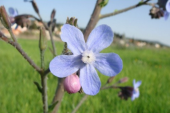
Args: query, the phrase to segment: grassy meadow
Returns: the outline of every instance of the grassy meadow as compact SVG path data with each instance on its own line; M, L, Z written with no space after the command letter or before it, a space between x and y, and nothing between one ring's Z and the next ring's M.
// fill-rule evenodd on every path
M113 83L117 81L123 77L128 77L129 81L120 85L125 86L132 86L133 79L142 80L142 84L139 89L140 89L140 97L132 102L131 99L126 100L121 100L118 96L119 89L110 89L101 91L95 96L89 96L88 98L79 109L76 113L170 113L170 53L170 49L139 48L120 48L116 46L112 45L110 47L102 51L103 53L113 52L119 54L123 61L123 68L122 72L117 75L113 81ZM41 96L33 82L36 81L40 83L40 77L38 74L17 51L17 50L8 44L0 40L0 113L42 113L42 103ZM40 65L40 54L38 46L38 40L19 39L19 42L28 55L32 58L37 65ZM70 113L75 107L84 94L69 94L65 93L62 103L59 110L59 113ZM56 88L58 78L49 73L48 78L48 101L50 105ZM47 49L45 54L45 58L46 68L52 58L52 55L49 49ZM61 54L63 46L63 42L55 42L57 50L57 54ZM99 73L100 78L103 85L104 85L108 78ZM50 42L48 44L51 48Z

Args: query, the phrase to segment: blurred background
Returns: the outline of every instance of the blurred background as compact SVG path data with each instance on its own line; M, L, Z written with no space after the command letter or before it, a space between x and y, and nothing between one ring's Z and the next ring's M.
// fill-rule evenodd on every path
M170 95L169 85L170 75L169 71L170 67L170 33L169 31L170 19L165 20L164 18L156 19L151 19L149 12L152 7L148 5L145 5L126 12L113 16L99 20L97 26L103 24L109 25L112 29L115 35L113 44L108 48L102 51L103 53L113 52L119 54L123 61L123 71L115 77L112 83L116 82L123 77L128 77L129 81L120 85L122 86L132 86L133 79L139 80L143 81L140 87L140 97L132 102L131 99L123 100L118 97L119 89L111 89L102 91L95 96L90 96L79 109L77 113L99 113L97 112L106 113L170 113ZM37 80L40 84L40 78L38 74L24 59L16 50L8 44L0 40L0 113L37 113L42 112L41 94L37 91L36 86L32 83ZM53 9L56 9L56 22L53 34L58 55L61 54L63 47L63 43L60 38L61 28L66 21L67 17L74 17L78 19L78 26L83 32L90 18L96 2L96 0L55 0L36 0L41 16L47 24L50 20L50 16ZM15 24L13 26L13 31L22 47L34 61L36 63L40 66L40 55L38 46L39 32L39 28L43 24L31 18L29 27L22 27ZM31 3L23 0L0 0L0 6L4 5L10 16L8 9L11 7L18 11L18 14L31 14L38 18L38 17L33 8ZM65 93L59 112L62 113L70 113L76 106L84 94L69 94ZM101 14L109 13L137 4L141 0L110 0L107 6L102 9ZM50 74L48 77L48 84L49 104L51 103L57 84L57 78ZM49 40L48 47L45 54L46 62L46 68L53 57L50 50L51 45ZM0 22L0 31L4 33L6 36L10 37L10 35ZM100 78L103 85L105 84L108 78L99 73ZM153 3L158 1L156 0L152 0Z

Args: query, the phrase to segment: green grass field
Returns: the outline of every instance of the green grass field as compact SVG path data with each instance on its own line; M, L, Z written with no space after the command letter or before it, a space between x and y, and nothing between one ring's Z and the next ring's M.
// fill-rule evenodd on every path
M140 97L132 102L129 98L127 101L121 100L118 96L119 89L112 89L101 91L95 96L90 96L79 109L77 113L170 113L170 53L170 49L136 48L126 49L122 49L113 45L108 48L102 51L107 53L112 52L119 54L123 61L123 68L122 72L115 77L113 83L117 81L123 77L128 77L129 81L126 83L120 85L125 86L132 86L133 79L142 80L142 84L139 89L140 89ZM38 81L40 84L40 77L38 74L27 62L17 51L17 50L8 44L0 40L0 113L42 113L42 104L41 95L38 91L33 83L34 81ZM38 40L28 40L20 39L19 41L21 45L28 55L34 60L36 64L40 65L40 55L38 45ZM59 113L70 113L75 107L84 94L69 94L65 93L62 103L60 107ZM49 104L51 103L55 90L57 83L57 78L51 74L48 77L48 96ZM53 56L47 48L45 56L46 60L46 66L47 68L49 63ZM58 54L62 54L61 53L64 44L60 42L55 42L56 44ZM103 85L107 81L108 77L101 74L99 74L101 80ZM50 46L50 41L48 45Z

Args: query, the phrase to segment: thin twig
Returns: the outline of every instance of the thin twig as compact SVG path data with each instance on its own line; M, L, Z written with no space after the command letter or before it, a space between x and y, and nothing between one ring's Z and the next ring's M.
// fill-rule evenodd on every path
M87 98L89 95L84 95L83 97L78 104L71 113L76 113L76 112L83 103Z
M37 72L41 73L42 72L41 68L38 67L32 60L23 50L17 42L14 42L9 39L6 37L0 37L0 39L1 39L6 42L8 43L17 49L19 52L27 61L34 69L36 69Z
M147 0L143 2L141 2L139 3L134 5L121 10L115 11L111 13L100 15L99 19L101 19L112 16L125 12L138 7L144 5L148 4L146 3L150 1L151 0Z
M8 29L8 30L14 42L17 42L17 40L14 35L11 28Z
M56 55L56 50L53 37L52 32L51 28L52 30L51 24L49 27L44 23L40 14L38 14L39 17L44 26L49 32L50 37L53 50L54 58L57 54Z

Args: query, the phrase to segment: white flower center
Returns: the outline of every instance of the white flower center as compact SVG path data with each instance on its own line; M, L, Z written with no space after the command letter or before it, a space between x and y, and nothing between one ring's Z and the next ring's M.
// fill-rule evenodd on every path
M91 51L84 51L82 55L82 61L85 63L89 64L95 61L96 58L95 57L94 53Z
M139 92L139 88L135 88L135 90L134 88L135 92Z

